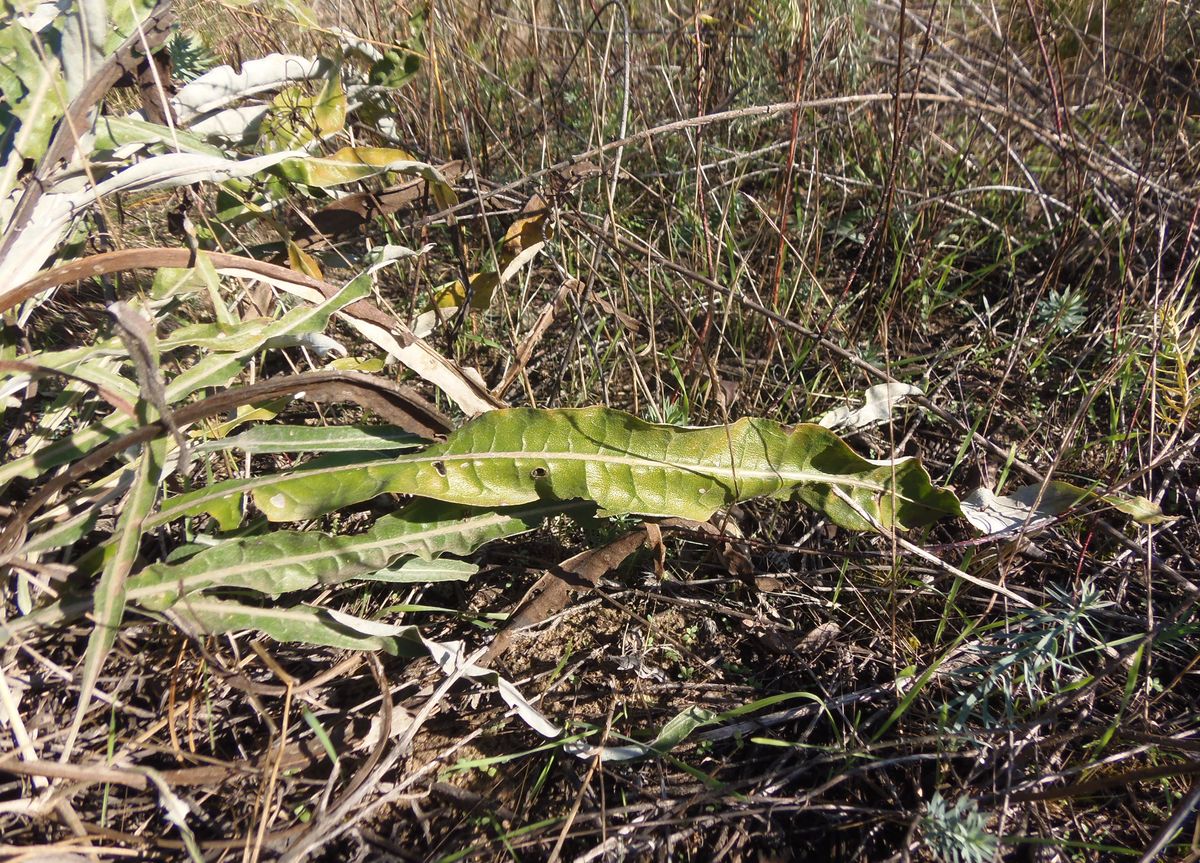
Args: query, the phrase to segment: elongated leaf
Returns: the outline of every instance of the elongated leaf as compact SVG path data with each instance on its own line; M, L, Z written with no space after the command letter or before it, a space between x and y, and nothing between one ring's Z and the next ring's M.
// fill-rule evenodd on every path
M231 449L237 449L251 455L278 453L370 451L382 451L411 449L427 442L423 439L403 429L393 426L354 425L337 427L324 427L285 425L262 425L224 439L207 442L196 448L197 453Z
M408 558L393 566L361 576L363 580L400 584L424 584L468 580L479 571L479 566L470 562L449 558L437 558L429 561L419 558Z
M167 402L173 404L204 387L225 385L243 369L244 362L271 339L290 335L321 331L326 327L332 314L366 295L371 287L368 279L355 279L328 300L292 309L259 331L257 339L246 344L241 351L230 354L215 354L207 356L171 380L166 387ZM87 428L79 430L39 452L11 460L0 466L0 486L16 477L34 478L49 469L70 461L131 429L134 423L123 415L113 414Z
M23 283L33 276L52 253L70 224L78 214L105 197L117 193L176 187L202 181L219 182L236 177L251 176L286 159L304 155L302 151L286 151L239 161L195 153L168 153L150 158L124 169L93 187L74 192L58 191L43 195L38 201L28 225L10 248L5 260L8 265L0 275L0 291L7 290Z
M255 489L254 501L271 520L282 521L311 517L389 491L484 506L517 505L537 500L590 500L606 512L708 519L719 507L757 496L795 497L850 529L869 530L871 525L833 491L837 487L884 526L914 527L960 511L953 493L935 488L917 460L905 459L886 464L868 462L825 428L807 423L789 430L768 420L745 418L729 426L689 429L649 423L623 412L601 407L564 410L512 409L488 412L455 432L446 442L416 454L399 456L392 465L307 472L302 479L282 481Z
M325 58L309 58L293 55L272 54L243 63L240 72L235 72L231 66L223 66L213 69L181 88L173 101L179 121L185 125L201 116L228 106L245 97L270 90L276 90L297 82L325 77L333 64Z
M220 149L204 141L199 134L193 134L154 123L135 117L103 116L97 119L91 147L99 151L114 150L138 143L162 145L171 149L221 158L223 154Z
M231 540L201 552L179 564L153 564L129 580L128 600L154 610L168 607L185 594L217 587L239 587L274 595L342 581L382 570L403 556L417 556L427 560L444 553L466 555L488 541L533 530L549 516L569 508L560 503L544 503L502 511L491 511L420 499L393 514L381 518L365 533L353 536L336 536L313 531L303 532L277 531L261 536Z
M440 173L430 164L417 160L404 150L376 147L345 147L328 156L308 156L286 159L275 170L292 182L321 188L339 185L364 179L389 171L415 175L425 178L428 182L446 190L451 189Z
M137 555L145 520L155 500L167 444L166 439L161 438L146 445L129 495L122 510L116 533L118 539L114 553L108 561L95 591L95 626L90 634L84 658L79 700L63 751L69 753L91 701L104 662L117 636L127 602L127 577ZM157 414L147 406L148 415ZM153 372L157 374L157 354Z
M349 326L425 380L437 387L468 416L474 416L504 405L502 401L493 396L481 380L474 379L455 363L440 354L398 320L387 328L376 322L347 313L342 316ZM286 292L319 303L323 296L315 288L272 280L271 284Z

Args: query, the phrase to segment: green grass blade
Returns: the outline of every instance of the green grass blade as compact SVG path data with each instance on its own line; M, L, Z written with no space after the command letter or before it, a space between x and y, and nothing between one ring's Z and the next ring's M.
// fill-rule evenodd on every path
M84 657L78 705L63 750L63 761L68 758L85 714L90 704L103 664L117 636L126 605L126 578L135 562L143 532L144 522L155 501L167 444L166 438L161 438L146 445L129 495L124 504L117 528L118 541L114 553L105 566L94 594L94 627L90 635Z

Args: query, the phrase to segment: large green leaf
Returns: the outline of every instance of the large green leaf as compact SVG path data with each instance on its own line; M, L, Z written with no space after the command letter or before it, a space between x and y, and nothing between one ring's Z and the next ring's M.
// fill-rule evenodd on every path
M859 508L885 526L914 527L960 511L953 493L932 487L928 473L913 459L878 464L860 457L833 433L817 425L803 424L790 430L772 421L747 417L727 426L688 429L650 423L623 412L602 407L558 410L519 408L489 412L459 429L445 442L415 454L398 456L391 464L326 468L255 488L254 501L273 522L312 517L389 491L481 506L514 506L538 500L589 500L606 512L707 519L721 506L759 496L796 498L829 516L835 523L851 529L871 529Z
M260 536L234 539L203 551L179 564L152 564L128 581L127 600L152 609L166 608L188 593L216 587L240 587L274 595L342 581L382 570L401 557L414 556L429 559L444 553L466 555L488 541L529 531L539 526L547 517L567 508L561 503L542 503L505 511L490 511L422 499L378 520L367 532L349 537L313 532L278 531Z

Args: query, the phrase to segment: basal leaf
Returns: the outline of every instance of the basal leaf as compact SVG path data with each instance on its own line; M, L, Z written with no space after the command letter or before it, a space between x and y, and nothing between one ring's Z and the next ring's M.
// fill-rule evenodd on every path
M379 518L367 532L351 536L330 535L315 531L298 532L284 531L226 541L177 564L153 564L128 581L128 600L155 610L173 605L183 595L206 589L236 587L274 595L342 581L383 570L401 557L418 557L428 560L444 553L467 555L486 542L535 529L549 516L570 508L558 503L543 503L502 511L487 510L420 499L393 514Z
M868 530L872 525L855 510L857 506L886 526L914 527L960 511L953 493L934 488L924 468L913 458L880 464L864 460L829 430L806 423L789 430L774 422L746 417L729 426L690 429L649 423L627 413L602 407L558 410L520 408L492 411L463 426L445 442L415 454L398 456L393 463L305 472L302 477L262 486L253 491L255 503L273 522L307 518L390 491L480 506L514 506L538 500L589 500L606 512L708 519L719 507L761 495L799 499L846 528ZM835 490L851 498L848 504Z
M205 387L225 385L242 370L245 362L273 338L323 330L334 312L363 297L370 291L369 279L356 279L349 283L333 297L325 301L292 309L257 332L257 338L243 346L239 352L228 354L209 354L170 380L166 387L167 402L173 404ZM16 477L34 478L50 468L66 463L118 436L133 427L133 422L121 414L113 414L86 428L78 430L38 452L10 460L0 466L0 486Z

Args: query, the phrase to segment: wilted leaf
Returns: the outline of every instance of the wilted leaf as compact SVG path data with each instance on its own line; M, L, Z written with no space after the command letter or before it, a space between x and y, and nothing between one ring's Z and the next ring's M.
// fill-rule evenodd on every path
M397 626L306 606L262 608L207 598L196 598L182 604L177 612L181 618L196 623L208 632L218 633L241 629L257 629L280 641L327 645L346 649L381 650L394 654L430 657L446 675L459 675L495 686L502 698L534 730L546 737L557 737L561 731L526 700L513 684L493 671L469 664L460 642L438 642L425 639L414 626Z
M689 429L649 423L620 411L596 407L564 410L510 409L487 413L455 432L446 442L416 454L398 456L392 464L360 468L332 468L255 489L254 501L272 521L307 518L390 491L482 506L510 506L540 500L590 500L606 512L708 519L720 506L758 496L796 497L847 528L866 530L872 526L833 490L838 489L884 526L914 527L960 511L953 493L933 488L925 470L912 458L881 465L866 461L828 430L807 423L789 431L769 420L745 418L729 426Z
M235 177L251 176L298 154L294 152L282 152L239 161L195 153L169 153L146 159L120 171L94 187L71 193L61 192L45 194L37 201L31 220L10 248L5 261L13 263L0 272L0 293L30 280L54 251L71 221L94 203L116 193L176 187L203 181L220 182Z
M179 121L185 125L197 118L230 105L245 97L268 91L281 89L293 83L325 77L334 64L325 58L309 58L293 55L271 54L261 58L243 63L240 72L235 72L231 66L220 66L202 75L180 89L173 102Z
M1117 495L1104 495L1064 482L1052 481L1044 484L1036 483L1023 486L1008 495L998 496L986 488L978 488L961 501L962 514L974 527L985 535L1000 536L1021 532L1027 533L1038 530L1052 521L1054 517L1081 502L1099 500L1108 503L1143 524L1155 524L1170 520L1156 505L1142 497L1128 497Z
M910 396L923 394L921 388L896 381L869 387L865 392L865 404L855 410L845 406L827 412L816 421L822 426L837 431L859 431L888 421L896 407Z
M316 260L293 242L289 241L287 245L289 264L291 268L299 272L317 279L324 279L320 266Z

